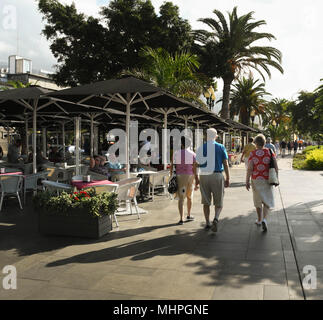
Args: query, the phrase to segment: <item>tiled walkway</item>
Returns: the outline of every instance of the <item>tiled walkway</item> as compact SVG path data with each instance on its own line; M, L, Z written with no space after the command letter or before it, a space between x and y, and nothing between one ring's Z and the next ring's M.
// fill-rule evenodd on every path
M95 240L55 237L45 237L38 234L36 217L30 207L21 214L14 200L8 202L0 215L0 278L5 276L1 271L5 265L12 264L17 267L17 290L4 290L0 284L0 299L120 299L124 300L143 299L304 299L299 274L303 279L303 265L313 264L317 269L317 290L305 290L306 298L323 299L323 232L323 172L301 172L291 170L291 158L279 159L281 187L276 189L276 209L270 214L268 232L264 233L254 223L256 216L252 201L252 193L244 188L244 164L231 169L232 182L230 188L226 189L224 209L220 218L219 230L216 234L205 230L199 191L195 193L192 213L196 219L181 226L176 224L179 219L177 211L177 201L172 201L163 196L157 196L154 202L142 203L141 207L149 211L138 220L136 215L119 217L120 227L101 239ZM287 214L288 226L283 212Z

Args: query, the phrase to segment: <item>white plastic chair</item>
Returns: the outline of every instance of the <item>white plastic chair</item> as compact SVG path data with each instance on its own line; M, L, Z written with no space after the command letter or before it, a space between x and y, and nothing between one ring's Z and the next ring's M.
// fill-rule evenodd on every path
M132 215L132 202L134 203L136 212L138 217L138 219L140 219L140 215L136 198L136 196L138 189L140 183L142 179L140 178L129 178L131 179L126 179L116 183L118 186L116 192L118 195L118 199L119 203L129 203L130 205L130 212Z
M42 182L43 186L43 189L46 190L56 191L57 193L58 194L63 191L69 192L74 190L74 187L71 185L58 182L51 181L47 180L43 180Z
M95 171L88 170L87 174L92 176L90 177L94 180L108 180L108 176L94 172Z
M71 181L82 181L83 177L83 175L74 175L73 177L72 175Z
M20 209L24 209L22 207L20 196L19 194L22 190L23 184L23 175L1 175L0 178L1 195L0 206L0 212L2 209L3 200L5 195L16 195L18 199L20 207Z
M42 180L46 179L48 173L46 172L38 172L40 173L25 175L24 178L24 205L26 202L26 192L30 190L34 191L38 191L39 188L38 181L42 179Z
M91 186L87 187L81 189L84 191L89 190L94 188L97 194L105 193L106 192L108 193L113 192L117 192L118 186L119 188L118 184L104 184L100 185ZM114 213L113 216L117 227L119 227L118 220L117 221L116 213Z
M163 171L158 171L158 172L149 176L149 188L148 195L151 196L152 196L152 200L154 200L154 193L155 189L159 189L163 187L164 191L165 196L168 192L167 191L167 179L169 176L169 171L167 170L161 170Z

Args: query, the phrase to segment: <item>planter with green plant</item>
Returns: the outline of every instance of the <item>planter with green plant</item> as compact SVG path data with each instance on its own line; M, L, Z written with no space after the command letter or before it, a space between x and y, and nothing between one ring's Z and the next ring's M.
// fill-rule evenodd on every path
M87 192L83 191L71 193L62 192L59 196L48 191L38 193L33 199L34 206L38 213L39 219L39 229L40 233L50 235L57 235L72 236L94 238L99 238L112 230L112 216L117 209L118 205L117 194L113 193L104 193L96 194L94 189Z

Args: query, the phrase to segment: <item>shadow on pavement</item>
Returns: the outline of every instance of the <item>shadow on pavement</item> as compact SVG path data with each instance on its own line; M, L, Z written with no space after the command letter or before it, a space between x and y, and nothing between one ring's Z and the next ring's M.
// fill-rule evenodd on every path
M126 258L133 262L135 267L137 262L153 259L159 256L165 257L165 269L167 269L167 261L171 261L172 257L178 257L187 255L179 269L194 271L195 274L202 274L209 275L208 285L229 285L233 287L241 287L247 284L262 284L267 282L286 285L286 257L283 250L292 253L289 241L289 235L285 226L283 213L274 211L270 220L269 231L265 233L253 223L257 215L252 209L247 216L239 215L231 219L225 218L220 220L219 229L216 234L205 230L195 222L188 222L181 226L177 226L173 223L163 224L152 226L142 226L127 230L120 230L109 234L98 240L93 240L63 237L47 237L39 235L37 229L37 215L33 212L30 202L22 214L12 202L12 206L7 205L0 216L0 250L15 250L21 257L37 253L49 252L69 246L76 245L103 243L107 246L101 249L87 252L65 258L57 257L56 261L48 263L46 267L54 267L75 263L86 264L116 261ZM304 203L300 206L294 205L285 209L287 212L292 211L298 212L302 207L313 208L323 203L323 200ZM163 229L163 233L156 233L150 238L146 237L141 239L131 237L159 231ZM109 240L123 239L122 244L109 246ZM295 270L295 278L297 281L297 274Z

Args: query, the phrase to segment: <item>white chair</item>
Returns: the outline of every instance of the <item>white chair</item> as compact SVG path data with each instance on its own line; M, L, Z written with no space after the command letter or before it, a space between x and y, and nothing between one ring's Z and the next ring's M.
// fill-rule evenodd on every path
M141 182L141 178L137 178L137 177L135 178L129 178L121 180L115 183L119 186L119 187L123 185L136 182L140 179Z
M83 175L74 175L73 177L72 175L71 181L82 181L83 179Z
M164 189L164 193L165 195L168 194L167 189L167 184L169 176L169 171L167 170L162 170L150 175L149 178L149 189L148 193L149 197L152 196L152 200L154 200L154 193L155 189L159 189L162 188Z
M88 166L90 165L81 165L80 170L81 168L81 174L83 175L87 175L90 167Z
M56 191L57 193L58 194L63 191L69 192L74 191L74 187L72 185L56 182L47 180L43 180L42 182L43 186L43 189L46 190L52 191Z
M4 196L7 195L16 195L18 199L20 207L20 209L24 209L22 207L20 196L19 194L22 190L23 184L23 176L21 175L1 175L0 178L1 195L0 206L0 210L1 212Z
M106 193L115 192L116 192L118 188L118 184L103 184L101 185L90 186L88 187L82 188L83 191L89 190L94 188L97 194L108 192ZM114 213L113 216L117 227L119 227L118 220L117 221L116 213Z
M28 164L24 164L24 167L23 172L24 170L24 175L32 174L33 168L33 163L26 163Z
M54 181L56 182L58 177L57 176L57 170L55 169L58 169L54 167L50 167L46 166L48 167L44 168L44 171L47 172L47 179L50 181Z
M65 169L60 168L56 168L55 170L55 174L57 178L57 182L61 182L65 183L71 180L73 173L73 171Z
M39 187L38 182L40 181L38 180L43 180L47 178L47 172L38 172L40 173L25 175L24 178L24 205L26 202L26 192L31 190L34 191L38 191Z
M126 179L116 183L117 185L118 183L118 187L116 191L118 198L119 203L129 203L130 205L130 212L132 215L132 202L134 203L136 212L138 217L138 219L140 219L140 215L136 198L136 196L138 189L140 183L142 179L140 178L129 178L131 179ZM128 183L124 182L128 180ZM129 180L133 180L130 183Z
M88 170L88 173L87 174L92 176L90 177L94 180L108 180L108 176L94 172L95 171Z

